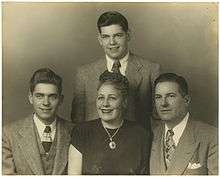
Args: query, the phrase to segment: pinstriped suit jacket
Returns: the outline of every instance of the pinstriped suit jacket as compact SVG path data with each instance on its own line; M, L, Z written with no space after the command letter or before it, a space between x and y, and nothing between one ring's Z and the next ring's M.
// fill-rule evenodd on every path
M160 67L159 64L153 63L131 53L130 54L127 67L125 74L129 81L129 87L128 109L126 117L129 120L136 120L145 127L150 128L150 117L152 109L152 94L151 92L153 83L155 79L159 74ZM97 86L99 82L99 76L107 69L105 56L102 58L94 62L83 66L79 68L76 75L74 91L72 106L72 111L71 116L74 123L91 120L98 118L96 107Z
M3 128L2 151L2 169L3 175L44 175L44 169L41 162L40 153L38 148L37 141L34 129L33 115L32 115L12 123L8 125ZM67 168L68 152L70 141L70 132L72 128L72 124L64 119L58 118L57 121L57 126L56 133L57 139L56 154L54 162L53 170L52 174L56 175L67 174Z
M186 127L182 135L176 148L175 153L171 161L170 167L166 170L164 160L164 152L163 148L164 144L164 124L157 125L159 126L154 129L154 136L152 146L150 161L150 174L153 175L214 175L218 175L218 151L217 134L218 132L216 128L207 124L197 121L193 120L190 118L187 123Z

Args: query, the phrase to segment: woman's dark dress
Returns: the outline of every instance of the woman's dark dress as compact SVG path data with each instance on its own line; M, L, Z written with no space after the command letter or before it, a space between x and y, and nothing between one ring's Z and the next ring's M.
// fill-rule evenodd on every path
M78 151L82 153L83 158L82 169L82 174L148 174L149 166L149 146L150 142L149 137L143 129L135 123L125 120L122 126L114 137L113 140L117 145L115 149L110 149L109 144L110 140L101 122L101 118L87 122L83 123L77 126L73 130L71 143ZM115 130L108 129L112 136Z

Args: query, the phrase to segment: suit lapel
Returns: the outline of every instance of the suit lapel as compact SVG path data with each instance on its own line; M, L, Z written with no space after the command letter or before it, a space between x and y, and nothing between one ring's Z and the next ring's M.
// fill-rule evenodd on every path
M44 173L44 172L41 161L40 154L38 147L38 146L34 129L33 115L31 115L24 120L22 128L19 131L18 129L17 137L18 143L21 149L26 160L34 174L39 175L43 175Z
M104 57L102 58L101 59L97 61L96 66L95 64L96 69L93 70L97 73L98 79L99 81L99 76L106 70L107 70L106 58Z
M183 173L187 167L188 164L195 151L199 144L200 143L196 143L194 133L194 129L192 123L193 122L189 119L186 127L181 138L180 137L179 143L177 147L172 161L171 160L170 168L167 169L166 174L183 174Z
M160 152L161 156L160 157L160 169L163 175L165 173L166 169L165 161L164 156L165 158L164 153L164 135L165 129L164 131L165 127L163 124L163 126L161 134L161 138L162 136L160 143Z
M135 59L135 57L131 52L129 56L127 68L125 74L129 81L129 85L130 85L135 88L139 86L141 81L142 81L143 78L139 71L140 71L143 66L142 65L139 61Z
M63 173L65 170L67 164L68 158L68 153L70 140L70 136L68 130L63 121L58 118L57 125L57 132L56 130L57 136L56 154L54 161L54 165L52 174L55 175L59 174L63 174Z
M162 139L160 138L164 136L164 126L162 123L155 133L155 135L152 146L152 150L151 156L152 154L151 161L151 174L155 175L164 174L165 172L164 156L163 147L163 137Z

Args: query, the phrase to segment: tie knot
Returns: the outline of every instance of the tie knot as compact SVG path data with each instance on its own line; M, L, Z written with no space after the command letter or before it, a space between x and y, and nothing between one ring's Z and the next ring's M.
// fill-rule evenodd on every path
M112 72L116 73L120 73L119 67L120 69L121 65L121 64L119 60L115 60L112 67Z
M168 136L173 136L174 135L174 131L171 129L169 129L167 133L168 133Z
M121 67L121 64L119 60L115 60L113 65L118 66L116 67Z
M51 127L50 126L46 126L44 130L45 133L51 133Z

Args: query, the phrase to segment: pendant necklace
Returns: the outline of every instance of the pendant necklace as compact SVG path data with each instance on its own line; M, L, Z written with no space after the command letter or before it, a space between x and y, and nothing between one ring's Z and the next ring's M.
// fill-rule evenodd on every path
M122 120L121 124L116 130L113 135L110 134L106 127L103 126L105 130L108 135L110 141L109 144L110 149L115 149L116 148L116 144L114 140L113 142L113 137L117 134L122 125L124 121Z

